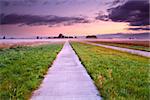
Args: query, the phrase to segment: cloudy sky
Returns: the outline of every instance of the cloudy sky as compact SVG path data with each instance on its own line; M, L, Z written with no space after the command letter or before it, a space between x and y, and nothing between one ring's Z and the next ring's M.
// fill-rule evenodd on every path
M148 0L0 0L0 36L19 37L45 36L52 36L57 35L60 33L64 33L67 35L80 35L95 34L122 33L132 33L145 32L149 31L149 4Z

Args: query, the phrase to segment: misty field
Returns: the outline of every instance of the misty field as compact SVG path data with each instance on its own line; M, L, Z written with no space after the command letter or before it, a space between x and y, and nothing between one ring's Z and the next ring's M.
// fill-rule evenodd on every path
M10 40L9 39L7 40L0 40L0 49L9 48L13 48L21 46L21 47L28 46L36 46L48 44L57 44L64 43L64 41L62 40L60 41L56 39L54 40L46 40L42 39L44 40L40 39L42 40L30 39L19 39L21 40L17 39L19 40L14 39Z
M149 46L150 42L148 41L88 41L90 42L94 42L95 43L107 45L120 47L132 49L144 51L146 51L150 52L150 47L149 49L150 44Z
M99 90L101 95L104 99L105 100L148 100L150 96L149 95L149 75L148 77L149 69L149 59L145 57L134 55L127 53L110 49L105 48L91 45L82 43L72 42L72 46L78 55L82 63L91 77L94 81L95 84Z
M61 49L63 45L61 44L50 44L48 45L43 45L32 47L14 47L7 49L0 49L0 100L22 100L26 99L27 100L30 96L33 90L34 90L40 85L41 81L44 77L44 76L58 53Z

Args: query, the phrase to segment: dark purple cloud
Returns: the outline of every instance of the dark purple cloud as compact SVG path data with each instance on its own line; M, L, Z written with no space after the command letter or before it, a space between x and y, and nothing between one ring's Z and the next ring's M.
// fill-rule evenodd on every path
M109 19L108 15L104 15L103 12L99 12L101 13L98 13L98 15L95 19L97 20L108 21Z
M105 19L106 20L110 20L116 22L128 22L130 26L145 26L149 25L149 1L147 0L116 0L112 3L115 5L119 3L120 4L116 6L109 9L108 10L108 15L103 15L99 14L96 18L97 20L101 20ZM124 3L120 3L123 1L124 1Z
M64 4L68 2L68 0L63 0L61 1L56 1L56 5L59 5Z
M2 6L6 7L10 5L11 3L8 1L0 1L0 6Z
M114 6L125 2L126 1L128 0L115 0L107 4L111 4L109 5Z
M128 28L128 30L150 30L149 26L148 28L138 27L136 28Z
M52 0L54 1L50 0L52 1L48 0L46 0L41 4L46 5L48 5L52 3L54 4L52 5L58 5L65 4L69 2L68 0L63 0L57 1L59 0Z
M25 25L35 26L36 25L46 25L50 26L65 25L70 25L78 23L89 23L89 20L85 19L87 18L79 17L63 17L51 15L46 16L34 15L25 15L11 14L7 15L3 14L0 14L0 20L1 18L0 24L3 25L10 24Z
M69 0L1 0L0 3L0 5L4 7L13 6L21 6L19 5L24 6L31 6L32 5L33 6L39 3L43 4L44 5L50 4L53 3L55 5L65 4L66 3L70 1L71 0L67 1Z
M0 0L0 6L4 7L17 6L32 6L37 5L35 4L42 2L39 0Z
M129 22L131 26L140 26L149 25L149 4L148 0L141 0L143 1L139 0L141 1L137 0L130 0L125 3L125 4L117 6L117 7L109 9L109 17L112 21L121 22Z

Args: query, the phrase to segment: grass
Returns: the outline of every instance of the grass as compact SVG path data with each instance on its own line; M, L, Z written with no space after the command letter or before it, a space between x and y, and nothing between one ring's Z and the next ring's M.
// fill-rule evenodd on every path
M51 65L57 54L61 49L62 48L62 44L53 44L49 45L44 45L33 47L19 47L7 49L1 49L0 52L0 100L24 100L28 99L31 95L32 91L36 89L38 87L42 80L48 69L49 65Z
M124 43L124 42L123 43L122 42L98 42L98 41L93 41L94 43L104 44L104 45L117 46L117 47L123 47L124 48L134 49L135 50L147 51L150 52L150 49L149 46L147 44L144 45L143 44L138 44L138 43L137 44L132 42L131 43ZM91 41L92 42L92 41ZM139 42L140 42L140 41Z
M126 53L124 52L114 50L96 46L80 43L72 43L72 46L78 55L81 61L85 67L87 71L93 80L97 87L100 92L101 96L106 100L148 100L150 96L149 87L149 78L148 74L150 69L149 66L149 59L144 57Z

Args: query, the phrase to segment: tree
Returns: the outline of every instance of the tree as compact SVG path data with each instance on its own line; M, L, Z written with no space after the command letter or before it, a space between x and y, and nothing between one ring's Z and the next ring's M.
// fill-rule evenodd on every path
M89 35L87 36L85 37L87 38L97 38L96 35Z
M37 39L39 39L39 36L37 36Z
M64 38L64 35L63 34L59 34L58 38Z
M3 39L6 39L5 35L4 37L3 35Z

